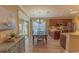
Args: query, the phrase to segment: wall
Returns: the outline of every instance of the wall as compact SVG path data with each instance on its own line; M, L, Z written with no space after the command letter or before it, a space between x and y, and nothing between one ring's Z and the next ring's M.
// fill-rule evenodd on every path
M73 21L75 24L76 31L79 31L79 16L75 16L77 17L74 17Z
M70 35L69 44L69 52L79 52L79 45L78 47L79 43L79 15L76 15L73 20L73 22L75 25L76 30L74 34L73 32L74 35ZM75 34L76 34L76 35L75 36Z
M17 31L18 27L17 24L18 26L17 21L17 10L15 5L15 7L13 6L0 6L0 23L9 22L14 22L16 24L16 28L11 30L8 30L0 31L0 42L4 41L7 36L8 38L8 36L11 32L15 32L17 35L18 31L18 29ZM7 9L7 7L8 7L8 8Z

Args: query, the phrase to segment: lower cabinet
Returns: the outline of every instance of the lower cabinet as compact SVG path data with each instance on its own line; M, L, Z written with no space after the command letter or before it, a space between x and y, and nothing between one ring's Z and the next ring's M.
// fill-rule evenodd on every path
M63 47L65 50L66 46L66 36L65 35L61 35L60 39L60 43L61 47Z

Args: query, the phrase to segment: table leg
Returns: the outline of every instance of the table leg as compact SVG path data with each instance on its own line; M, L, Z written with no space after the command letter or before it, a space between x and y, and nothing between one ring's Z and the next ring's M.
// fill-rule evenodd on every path
M34 44L34 35L33 37L33 46Z
M47 36L45 36L45 42L47 45Z

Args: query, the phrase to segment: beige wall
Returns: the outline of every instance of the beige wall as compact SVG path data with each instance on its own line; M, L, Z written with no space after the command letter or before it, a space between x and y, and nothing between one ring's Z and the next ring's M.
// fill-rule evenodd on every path
M73 23L74 22L76 27L76 31L75 31L78 35L70 35L69 42L69 52L79 52L79 20L79 16L77 16L73 19ZM75 34L75 33L74 32L74 34Z
M76 32L77 31L79 31L79 16L78 15L74 17L73 22L74 23L75 23Z
M18 18L17 20L17 9L15 8L16 6L15 7L9 6L0 6L0 23L3 23L8 22L6 23L10 22L14 22L16 25L16 28L11 30L8 30L0 31L0 42L4 40L11 32L13 32L17 33L18 26L17 25L18 25L17 22ZM7 7L8 7L8 8L7 9ZM15 10L14 11L14 9L15 9Z

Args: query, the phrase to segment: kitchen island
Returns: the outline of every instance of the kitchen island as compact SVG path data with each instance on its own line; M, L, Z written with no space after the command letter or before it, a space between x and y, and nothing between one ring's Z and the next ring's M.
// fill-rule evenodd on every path
M65 49L65 52L79 52L79 31L75 31L77 32L64 33L61 34L61 37L64 36L64 39L67 41L64 43L65 47L64 45ZM63 40L62 37L60 41ZM61 42L60 43L61 45Z

